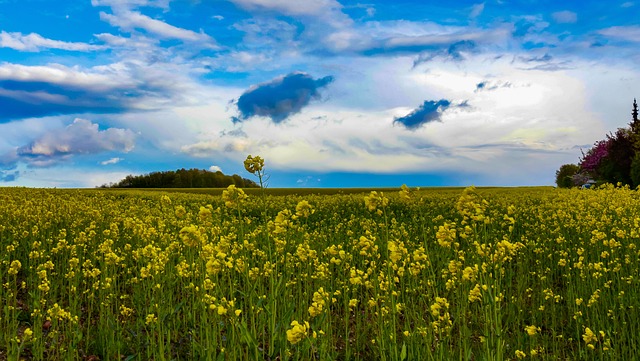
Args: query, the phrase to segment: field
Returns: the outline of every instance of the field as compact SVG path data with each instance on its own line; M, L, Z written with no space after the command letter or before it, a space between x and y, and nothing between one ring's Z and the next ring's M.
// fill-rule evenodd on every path
M640 349L640 270L640 194L633 190L609 186L594 190L564 190L549 188L386 189L382 192L358 190L320 194L279 192L246 194L235 187L213 194L112 190L73 190L0 188L0 360L463 360L633 360Z

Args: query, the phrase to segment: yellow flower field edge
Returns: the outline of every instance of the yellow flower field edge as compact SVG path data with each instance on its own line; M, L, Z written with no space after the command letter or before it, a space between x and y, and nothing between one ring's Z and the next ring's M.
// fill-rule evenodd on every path
M509 360L534 358L545 360L632 360L640 348L638 323L640 303L639 266L640 196L637 191L609 186L587 191L544 188L433 190L415 190L405 186L393 192L371 192L367 194L288 196L250 195L232 185L219 196L158 192L0 188L0 300L0 360L392 360Z

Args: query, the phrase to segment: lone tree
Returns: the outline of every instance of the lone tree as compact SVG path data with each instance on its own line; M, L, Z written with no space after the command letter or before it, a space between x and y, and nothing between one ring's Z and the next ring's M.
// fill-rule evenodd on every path
M560 169L556 171L556 185L560 188L571 188L574 184L573 180L575 175L580 171L580 167L575 164L565 164L560 167Z

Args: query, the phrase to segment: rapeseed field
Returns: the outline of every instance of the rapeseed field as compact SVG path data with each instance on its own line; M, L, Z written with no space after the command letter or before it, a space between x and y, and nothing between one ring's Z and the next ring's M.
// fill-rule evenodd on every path
M548 187L503 189L411 189L405 186L393 192L304 196L252 194L231 186L221 196L135 191L2 188L0 194L0 360L505 360L528 359L553 360L633 360L640 349L639 311L640 305L640 197L637 191L609 186L594 190L561 190Z

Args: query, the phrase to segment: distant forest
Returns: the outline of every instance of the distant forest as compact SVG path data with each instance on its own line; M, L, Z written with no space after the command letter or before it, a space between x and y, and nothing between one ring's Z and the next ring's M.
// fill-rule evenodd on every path
M215 172L199 169L191 169L187 170L183 168L175 171L170 171L154 172L140 176L129 175L117 183L104 184L99 188L224 188L233 184L241 188L258 188L259 186L254 182L248 179L243 178L236 174L230 176L226 175L219 171Z

